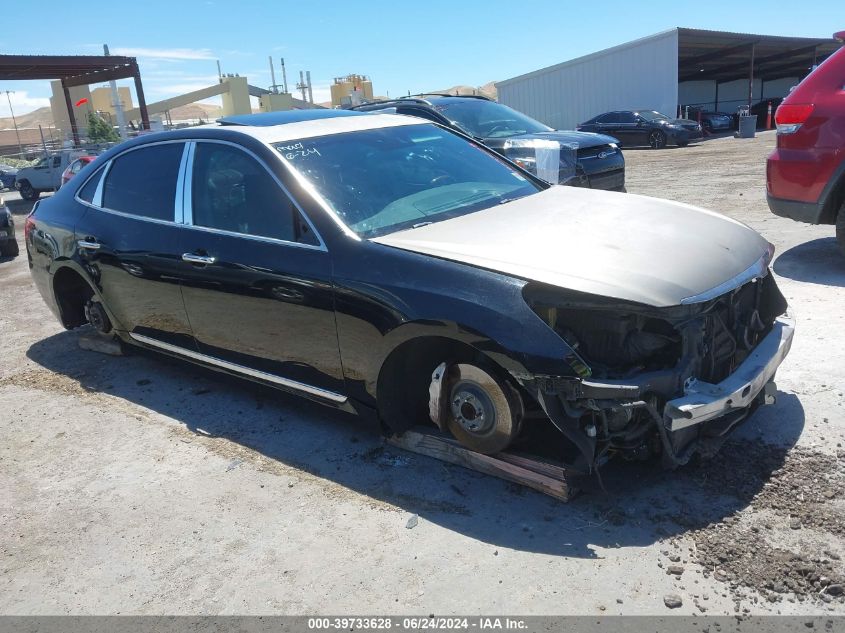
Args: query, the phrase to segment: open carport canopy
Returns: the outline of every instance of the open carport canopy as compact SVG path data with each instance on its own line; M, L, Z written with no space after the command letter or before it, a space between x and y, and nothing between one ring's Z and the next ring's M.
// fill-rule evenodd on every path
M789 77L802 77L839 47L840 43L832 39L825 39L760 35L678 28L678 82L698 80L714 80L719 83L748 78L752 75L765 81Z
M73 132L74 140L78 145L77 127L70 101L68 89L72 87L128 78L134 79L135 87L141 113L143 127L149 130L149 123L140 74L136 58L123 56L31 55L0 55L0 80L61 80Z
M62 79L69 87L104 82L109 80L133 77L137 72L136 58L120 56L60 56L38 55L0 55L0 80L45 80Z

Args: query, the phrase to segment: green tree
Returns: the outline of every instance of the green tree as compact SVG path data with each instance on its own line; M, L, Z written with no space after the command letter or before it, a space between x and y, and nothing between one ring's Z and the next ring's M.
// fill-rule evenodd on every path
M99 116L90 110L87 117L88 127L88 139L92 142L98 143L103 142L115 142L120 140L119 136L112 126L107 123Z

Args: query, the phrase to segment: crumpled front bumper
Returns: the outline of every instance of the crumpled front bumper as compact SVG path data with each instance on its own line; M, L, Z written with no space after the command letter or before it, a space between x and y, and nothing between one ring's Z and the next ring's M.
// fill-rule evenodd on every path
M771 331L729 377L717 384L691 380L685 385L683 396L667 402L663 414L667 429L674 431L724 416L732 411L749 407L762 391L772 380L778 368L790 350L794 333L795 321L790 310L776 319Z

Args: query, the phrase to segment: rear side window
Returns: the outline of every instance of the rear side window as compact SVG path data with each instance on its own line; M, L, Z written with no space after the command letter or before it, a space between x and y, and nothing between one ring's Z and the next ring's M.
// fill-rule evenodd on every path
M80 199L92 205L96 191L104 170L104 167L100 167L91 178L89 178L77 194Z
M165 143L145 147L127 152L114 160L104 182L102 206L108 209L152 219L174 221L175 196L179 170L184 147L183 143Z

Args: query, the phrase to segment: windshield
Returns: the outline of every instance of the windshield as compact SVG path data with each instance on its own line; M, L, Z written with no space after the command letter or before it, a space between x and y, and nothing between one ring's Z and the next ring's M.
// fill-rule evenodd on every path
M374 129L279 143L273 145L297 172L311 183L343 222L362 237L369 238L463 215L535 193L542 188L494 155L450 132L434 125L425 124Z
M669 120L669 117L663 114L656 111L641 111L636 113L642 118L648 121L652 121Z
M519 112L501 104L484 100L467 98L459 100L444 100L435 102L434 107L456 125L472 136L482 138L504 138L520 134L550 132L551 128Z

